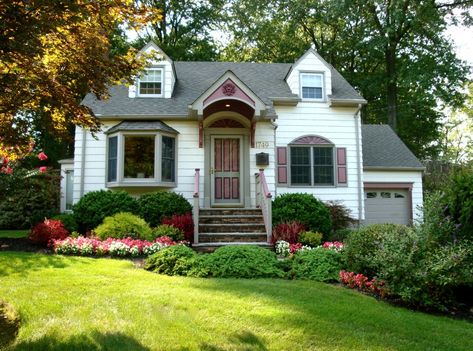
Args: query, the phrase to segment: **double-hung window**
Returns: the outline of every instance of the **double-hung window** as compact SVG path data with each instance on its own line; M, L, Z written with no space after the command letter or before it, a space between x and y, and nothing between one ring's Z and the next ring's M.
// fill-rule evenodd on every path
M176 178L176 137L170 133L170 135L159 132L135 132L121 131L109 135L108 140L107 169L107 186L175 186Z
M139 96L150 97L163 97L163 68L149 68L144 71L139 78L138 84Z
M291 185L300 186L327 186L334 185L334 148L331 146L290 146L290 175Z
M322 73L301 73L300 75L301 95L303 99L324 101L324 77Z

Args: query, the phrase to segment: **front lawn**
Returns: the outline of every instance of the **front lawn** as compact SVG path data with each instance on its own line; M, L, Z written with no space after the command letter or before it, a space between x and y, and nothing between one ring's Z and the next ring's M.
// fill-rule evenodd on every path
M30 231L31 230L0 230L0 238L22 238L27 237Z
M122 260L54 256L38 254L2 252L0 256L0 298L11 302L20 312L24 322L14 350L300 350L473 350L473 325L467 322L429 315L391 306L385 303L343 288L309 281L216 279L203 279L162 276L135 268L130 261Z

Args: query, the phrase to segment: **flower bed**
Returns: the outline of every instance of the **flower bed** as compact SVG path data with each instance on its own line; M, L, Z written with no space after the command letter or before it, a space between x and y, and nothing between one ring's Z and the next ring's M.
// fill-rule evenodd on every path
M357 289L361 291L369 293L374 294L381 297L385 297L387 293L384 282L374 278L371 280L363 274L357 274L353 272L340 271L339 274L340 281L343 285L352 289Z
M318 248L322 248L332 250L338 252L342 251L344 246L342 242L325 242L322 246L313 247L300 244L302 243L290 244L289 242L282 240L278 240L275 245L275 250L276 254L283 257L287 257L301 250L310 250Z
M165 236L157 238L154 242L129 238L122 239L110 238L103 240L95 238L88 238L80 236L76 238L69 237L62 240L53 240L53 249L55 253L66 255L99 256L126 257L130 256L135 257L143 255L150 255L161 250L162 248L178 244L186 245L188 242L175 242L170 238Z

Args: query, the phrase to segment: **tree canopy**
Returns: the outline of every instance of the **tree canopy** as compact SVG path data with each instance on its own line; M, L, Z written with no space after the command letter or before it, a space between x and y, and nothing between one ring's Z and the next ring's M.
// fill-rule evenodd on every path
M66 131L70 123L86 127L93 131L97 130L99 123L87 107L80 105L82 99L89 91L101 99L107 98L109 86L121 80L131 81L132 77L142 66L142 60L135 58L135 50L111 51L111 43L118 26L127 24L137 29L150 21L159 19L159 12L143 5L129 0L77 0L69 1L35 0L28 1L16 0L0 1L0 92L0 153L9 154L18 154L22 148L27 147L31 134L32 124L39 123L43 129L56 133Z

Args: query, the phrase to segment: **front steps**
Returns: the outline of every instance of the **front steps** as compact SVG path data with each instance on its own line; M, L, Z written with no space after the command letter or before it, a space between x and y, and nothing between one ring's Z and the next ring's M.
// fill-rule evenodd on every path
M230 245L256 245L268 247L271 246L267 242L267 236L261 209L229 208L213 208L211 209L200 209L199 214L199 243L193 245L196 249L204 251L211 251L221 246Z

